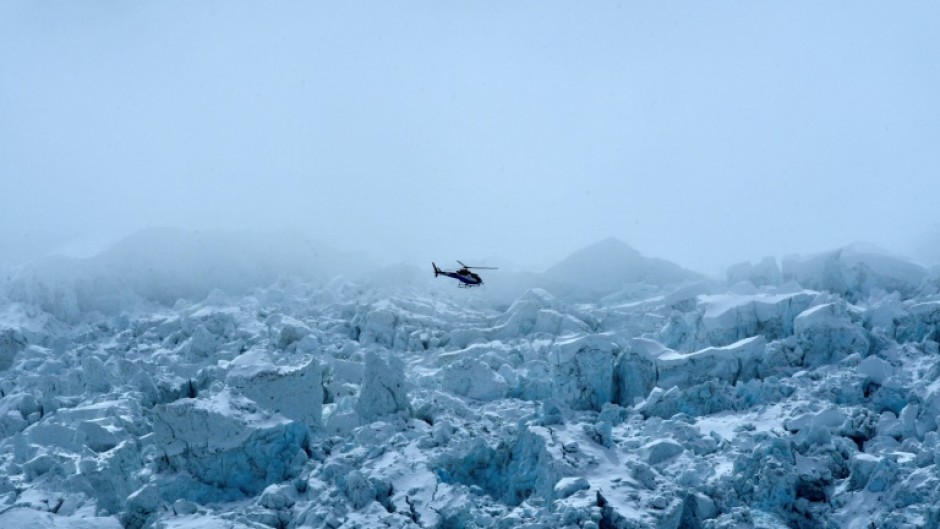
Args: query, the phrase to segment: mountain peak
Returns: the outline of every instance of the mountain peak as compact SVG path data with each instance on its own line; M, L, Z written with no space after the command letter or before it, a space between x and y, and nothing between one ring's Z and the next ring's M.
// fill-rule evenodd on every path
M627 250L635 253L639 255L641 253L622 240L613 236L609 236L599 241L584 247L584 249L595 248L616 249Z
M640 252L621 240L614 237L608 237L576 251L568 257L550 268L545 273L546 277L555 281L566 283L597 292L611 292L619 289L628 284L645 283L656 285L662 285L700 279L699 275L676 264L662 259L644 257Z

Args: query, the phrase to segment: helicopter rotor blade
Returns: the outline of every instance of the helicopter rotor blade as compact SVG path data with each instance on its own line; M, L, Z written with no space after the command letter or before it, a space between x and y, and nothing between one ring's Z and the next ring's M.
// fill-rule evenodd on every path
M470 266L466 265L462 262L458 260L457 261L463 268L470 269L485 269L494 270L499 268L494 267L490 267Z

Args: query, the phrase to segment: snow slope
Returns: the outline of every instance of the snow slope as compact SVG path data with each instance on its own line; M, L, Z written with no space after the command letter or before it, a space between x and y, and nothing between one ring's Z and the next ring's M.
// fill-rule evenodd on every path
M783 267L791 282L770 280L759 289L680 283L695 278L665 265L661 283L648 273L620 277L621 296L603 297L533 287L506 305L497 294L414 280L400 287L339 279L287 280L264 274L213 288L197 285L183 299L162 298L137 265L109 277L123 278L122 302L103 309L82 297L118 292L110 286L86 290L87 269L40 295L17 282L7 285L0 308L0 527L214 529L399 527L404 528L851 528L940 527L940 296L936 277L919 277L915 265L874 266L868 257L846 262L844 252L827 266ZM94 258L95 267L113 272L135 252L125 248ZM831 283L833 265L857 271L860 262L871 270L864 279ZM35 271L29 277L49 286L51 277Z

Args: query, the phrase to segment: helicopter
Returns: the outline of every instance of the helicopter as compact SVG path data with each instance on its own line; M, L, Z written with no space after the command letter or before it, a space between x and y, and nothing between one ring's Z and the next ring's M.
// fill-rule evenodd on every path
M458 260L458 262L463 267L455 271L445 271L438 268L436 264L432 262L435 277L442 275L456 279L459 281L458 287L465 288L469 288L483 285L482 279L478 274L471 271L471 269L484 269L493 270L498 269L493 267L474 267L468 266Z

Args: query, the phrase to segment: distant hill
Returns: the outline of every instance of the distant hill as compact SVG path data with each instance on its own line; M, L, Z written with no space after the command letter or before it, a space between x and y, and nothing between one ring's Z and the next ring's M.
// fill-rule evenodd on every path
M609 293L620 290L629 285L642 284L657 286L663 286L703 280L704 276L664 259L646 257L627 244L615 238L608 238L577 251L541 274L543 279L553 283L568 285L595 293Z

